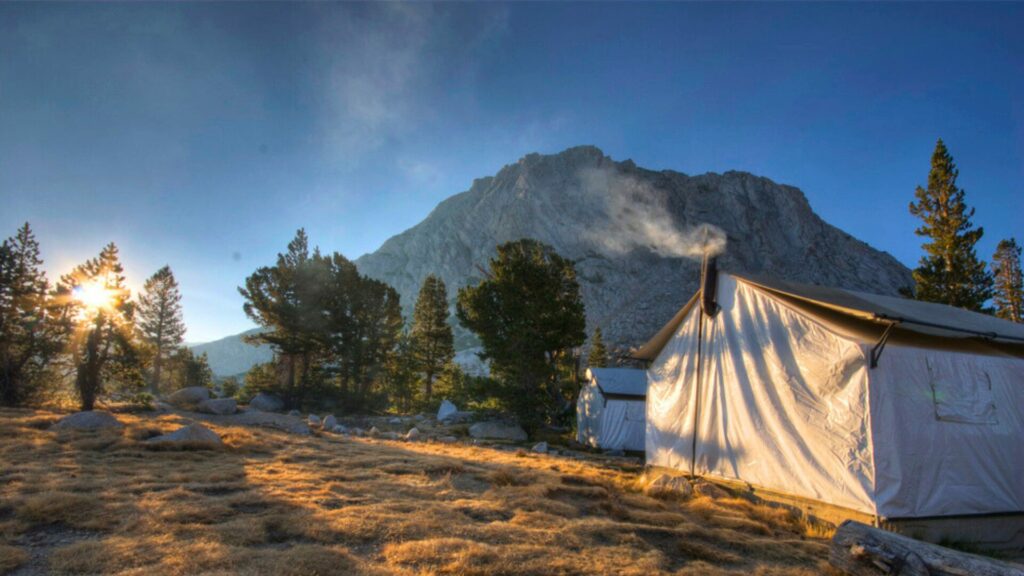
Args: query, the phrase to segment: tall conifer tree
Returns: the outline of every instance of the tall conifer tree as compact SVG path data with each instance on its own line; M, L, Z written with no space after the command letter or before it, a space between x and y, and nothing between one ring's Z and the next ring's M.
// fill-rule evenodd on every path
M104 381L117 372L123 372L121 364L135 361L132 340L134 306L130 301L130 292L126 285L123 267L120 262L118 249L114 243L109 243L97 257L85 262L63 277L57 287L57 298L77 311L79 320L72 356L76 371L76 387L79 392L82 410L92 410L96 400L103 391Z
M552 247L532 239L522 239L497 246L497 256L491 259L488 278L477 285L459 289L456 315L462 325L476 333L482 342L484 351L480 357L491 362L491 370L501 383L498 390L505 402L528 430L534 430L563 411L567 402L559 375L559 367L575 347L585 342L585 311L573 262L558 255Z
M446 284L439 278L431 273L424 280L415 305L411 333L414 354L418 372L422 375L424 384L424 400L429 403L433 393L434 382L454 356L454 345L452 326L448 323L449 311Z
M67 331L48 300L49 283L41 267L43 263L39 253L39 247L29 224L25 223L14 236L0 244L0 404L12 406L22 404L31 398L39 387L41 375L51 360L62 348Z
M1024 321L1024 282L1020 261L1022 249L1013 238L1000 241L993 256L992 269L995 287L993 299L995 306L995 313L998 317L1020 323Z
M923 223L915 232L929 241L922 245L926 253L913 273L916 284L915 293L917 299L945 304L976 311L983 311L986 302L992 295L992 279L987 270L985 262L977 258L975 245L983 236L983 227L975 228L971 222L975 210L964 203L965 191L957 186L958 171L952 157L943 142L939 138L932 156L927 188L917 187L915 194L916 200L909 205L910 213L922 219Z
M185 331L180 301L181 297L178 284L169 266L164 266L155 273L145 282L143 290L139 297L137 312L138 327L144 340L153 351L153 365L149 383L151 392L156 395L161 389L163 369L169 359L183 340Z
M600 326L595 330L591 340L591 346L587 361L588 367L602 368L607 366L608 362L607 350L603 342Z

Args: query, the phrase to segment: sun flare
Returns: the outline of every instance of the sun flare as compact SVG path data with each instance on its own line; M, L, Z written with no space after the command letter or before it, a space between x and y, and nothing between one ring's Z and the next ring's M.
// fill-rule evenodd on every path
M111 308L114 296L114 292L106 288L105 283L101 281L90 281L75 288L74 293L75 297L85 308L89 313Z

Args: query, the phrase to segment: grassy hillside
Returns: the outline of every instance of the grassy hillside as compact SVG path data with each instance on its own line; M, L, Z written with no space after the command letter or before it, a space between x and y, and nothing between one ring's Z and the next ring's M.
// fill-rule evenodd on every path
M182 425L182 416L118 415L128 426L123 434L59 434L48 429L58 414L23 410L0 411L0 573L203 574L638 574L812 575L826 572L827 544L789 513L738 499L697 498L684 502L655 499L636 491L637 472L560 457L472 446L292 435L270 430L209 425L223 436L228 448L216 451L152 451L141 440Z

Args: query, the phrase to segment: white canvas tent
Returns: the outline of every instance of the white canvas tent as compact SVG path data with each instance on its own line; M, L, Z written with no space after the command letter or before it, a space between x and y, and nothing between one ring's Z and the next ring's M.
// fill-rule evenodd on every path
M890 297L719 273L715 290L716 309L704 310L698 293L635 357L649 361L646 442L648 464L730 480L870 515L879 521L974 515L1014 516L1024 512L1024 326L951 307ZM1016 523L1018 532L1007 537L1024 537L1024 524Z
M612 450L616 449L642 451L645 447L645 418L646 374L643 370L624 368L589 368L586 372L586 383L580 392L577 402L577 440L592 447Z

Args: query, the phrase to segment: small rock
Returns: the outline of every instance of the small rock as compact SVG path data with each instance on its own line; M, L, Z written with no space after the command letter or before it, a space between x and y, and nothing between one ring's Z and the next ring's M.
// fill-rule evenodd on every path
M232 398L222 398L218 399L209 399L201 402L198 406L198 411L210 414L221 415L225 415L234 414L237 410L237 402Z
M182 445L197 446L213 448L223 446L222 440L216 433L200 424L195 423L183 427L171 433L151 438L146 442L154 445L169 446Z
M548 453L548 442L543 441L534 445L531 450L536 453L544 454Z
M307 424L312 428L320 428L322 424L321 418L314 414L309 414L307 420Z
M335 433L339 434L343 434L347 432L347 428L345 426L338 424L333 427L332 431Z
M82 411L66 416L57 421L51 428L55 430L90 430L113 429L121 429L125 426L108 412L100 411Z
M209 391L206 387L196 386L181 389L170 395L166 400L175 407L192 410L204 401L210 399Z
M441 402L437 415L437 420L442 421L457 413L458 411L457 407L453 403L446 399Z
M414 427L409 430L405 436L406 441L416 441L421 438L421 433L419 429Z
M693 491L702 496L714 499L728 498L730 495L727 491L715 484L705 481L701 481L693 485Z
M437 441L442 443L449 444L458 443L458 438L454 436L442 436L437 438Z
M509 424L497 421L492 421L488 422L478 422L469 427L469 434L474 438L482 438L506 440L517 441L524 441L528 439L527 433L517 424Z
M375 426L373 426L368 432L367 434L371 437L376 437L380 436L381 433L379 429Z
M331 431L338 425L336 417L332 413L323 418L322 427L324 430Z
M402 437L398 432L390 431L381 434L381 438L389 440L398 440L402 438Z
M301 413L297 410L293 409L286 413L290 416L295 417L301 417Z
M692 484L685 478L681 476L674 476L667 474L661 474L653 481L648 483L644 486L643 491L646 495L661 498L687 498L693 495L694 490Z
M283 409L284 405L283 401L278 397L273 395L261 392L252 398L249 403L249 407L264 412L277 412Z
M399 417L392 417L388 420L388 424L393 425L401 425L403 420Z
M414 416L414 420L417 422L421 422L425 420L426 416L423 414L418 414Z

